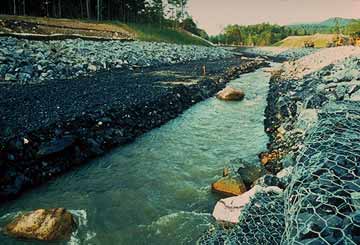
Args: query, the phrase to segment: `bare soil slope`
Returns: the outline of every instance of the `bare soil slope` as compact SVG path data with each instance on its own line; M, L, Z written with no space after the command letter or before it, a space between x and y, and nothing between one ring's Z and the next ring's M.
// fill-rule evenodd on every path
M135 33L130 30L126 25L103 23L95 23L82 21L78 20L45 18L20 16L10 16L0 15L0 33L5 34L39 35L41 36L54 35L68 37L74 36L77 37L107 39L124 39L126 40L135 38Z

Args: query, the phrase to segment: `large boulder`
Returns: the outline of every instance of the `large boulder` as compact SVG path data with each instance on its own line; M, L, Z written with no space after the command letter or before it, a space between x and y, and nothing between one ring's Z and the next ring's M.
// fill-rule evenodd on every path
M228 176L228 177L221 178L221 179L212 184L212 189L215 193L216 192L225 196L236 196L246 192L246 187L243 181L238 177L232 177Z
M239 101L244 99L245 95L245 94L243 91L236 89L232 87L227 87L217 93L216 97L221 100L230 101Z
M278 194L282 194L284 192L278 187L273 186L269 187L263 187L256 185L250 190L246 192L241 195L224 199L219 200L215 207L212 216L219 222L225 224L235 224L239 222L239 218L241 213L244 208L251 200L257 193L262 192L268 193L269 192L273 192Z
M72 214L67 211L63 208L56 208L54 209L40 209L21 215L17 217L10 223L5 227L5 231L7 235L18 238L25 239L32 239L46 241L51 241L64 240L69 239L76 226Z

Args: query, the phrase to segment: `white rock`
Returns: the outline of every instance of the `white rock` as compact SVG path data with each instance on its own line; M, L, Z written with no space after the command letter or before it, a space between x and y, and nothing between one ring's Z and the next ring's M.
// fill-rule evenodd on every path
M218 201L215 207L212 215L218 222L235 224L239 222L239 218L241 213L243 209L257 193L262 192L273 192L278 194L282 194L283 190L278 187L263 187L256 185L250 190L241 195L233 197L222 199Z
M96 72L97 71L97 67L95 65L91 64L88 65L88 70L91 72Z
M280 179L288 177L293 173L293 169L295 168L292 167L288 167L281 170L281 171L277 173L276 177L278 177Z

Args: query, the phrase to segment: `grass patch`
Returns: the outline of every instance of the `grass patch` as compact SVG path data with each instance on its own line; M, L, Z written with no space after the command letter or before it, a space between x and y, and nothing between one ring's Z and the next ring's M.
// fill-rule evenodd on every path
M278 41L280 42L277 42L271 46L279 47L283 46L283 41Z
M166 27L162 27L152 25L144 24L128 24L129 27L135 32L138 39L142 41L161 42L173 43L182 44L187 44L198 45L209 46L209 44L202 40L198 38L194 37L187 33L181 30L177 30Z

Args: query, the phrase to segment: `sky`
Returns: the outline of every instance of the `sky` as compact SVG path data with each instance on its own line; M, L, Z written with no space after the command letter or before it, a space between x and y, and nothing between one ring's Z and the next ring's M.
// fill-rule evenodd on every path
M331 17L360 18L360 0L189 0L188 9L189 13L198 24L200 28L205 29L208 33L212 35L220 33L224 26L228 24L255 24L265 22L274 23L283 25L288 24L312 22L319 22L327 19Z

